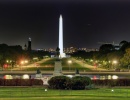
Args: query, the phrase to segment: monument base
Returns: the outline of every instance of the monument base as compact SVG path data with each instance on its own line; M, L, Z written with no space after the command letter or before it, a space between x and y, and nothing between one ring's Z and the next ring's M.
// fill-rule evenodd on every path
M59 55L59 58L66 58L66 54L64 53L63 53Z
M54 72L53 71L53 76L59 76L63 75L62 72L62 63L59 59L59 61L55 61Z

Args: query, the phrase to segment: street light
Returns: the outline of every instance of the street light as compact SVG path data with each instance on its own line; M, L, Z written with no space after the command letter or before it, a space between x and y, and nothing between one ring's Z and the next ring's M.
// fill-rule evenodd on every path
M23 61L26 63L28 63L28 60Z
M117 60L113 60L112 64L116 67L117 63L118 63Z
M21 66L21 70L22 70L22 66L27 64L28 62L28 60L23 60L20 62Z
M117 61L115 60L114 59L113 64L117 64Z
M12 64L14 61L10 60L6 60L6 62L8 66L8 68L9 66L11 71L12 71L12 67L13 69Z
M70 70L70 64L73 62L70 60L68 60L69 68L69 72Z

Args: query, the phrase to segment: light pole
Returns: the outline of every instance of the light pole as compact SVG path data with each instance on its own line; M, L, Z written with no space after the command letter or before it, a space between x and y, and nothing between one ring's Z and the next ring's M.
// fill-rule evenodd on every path
M70 64L73 62L70 60L68 60L69 68L69 72L70 70Z

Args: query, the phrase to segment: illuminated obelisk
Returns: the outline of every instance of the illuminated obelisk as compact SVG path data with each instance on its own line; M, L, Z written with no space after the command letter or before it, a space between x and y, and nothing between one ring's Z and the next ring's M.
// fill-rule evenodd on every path
M65 53L63 53L63 20L62 15L60 15L59 22L59 42L60 54L60 58L61 58L65 57Z
M62 72L62 63L60 59L59 58L61 58L65 57L65 54L63 52L63 22L62 15L60 15L59 22L59 46L56 50L56 56L58 59L55 61L54 72L53 71L53 76L58 76L63 75Z

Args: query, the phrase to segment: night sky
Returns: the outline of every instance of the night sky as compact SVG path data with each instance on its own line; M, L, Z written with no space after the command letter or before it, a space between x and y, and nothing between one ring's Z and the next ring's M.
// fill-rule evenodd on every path
M111 0L113 1L107 0L0 0L0 44L5 43L9 45L19 45L23 46L28 43L28 38L31 37L32 39L32 49L43 48L55 48L58 46L59 22L59 17L61 13L63 17L63 24L64 44L64 48L72 46L75 47L97 48L102 44L98 44L98 42L113 42L118 43L122 41L123 40L129 41L130 39L130 2L125 0Z

